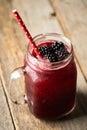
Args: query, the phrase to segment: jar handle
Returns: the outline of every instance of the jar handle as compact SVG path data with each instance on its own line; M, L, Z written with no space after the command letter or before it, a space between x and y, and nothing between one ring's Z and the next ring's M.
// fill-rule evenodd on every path
M25 92L24 85L23 78L26 73L25 68L27 67L23 66L21 67L19 67L13 70L10 75L9 86L10 98L12 102L19 105L22 104L27 103L27 96L23 93L25 93L24 90ZM17 79L17 83L16 81Z

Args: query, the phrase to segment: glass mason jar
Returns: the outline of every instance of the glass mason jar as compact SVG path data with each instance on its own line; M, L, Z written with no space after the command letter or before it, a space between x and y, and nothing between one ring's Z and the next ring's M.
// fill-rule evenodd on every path
M68 57L60 61L51 63L46 60L35 58L37 57L33 54L33 50L31 45L28 46L24 61L24 65L21 69L24 75L25 86L25 90L28 104L29 108L33 115L39 118L46 119L53 119L60 118L68 114L73 110L75 106L76 92L77 72L76 65L74 61L74 58L73 47L70 40L64 36L60 34L52 33L48 33L44 34L40 34L34 37L33 39L38 47L41 43L47 44L47 42L60 41L62 41L67 48L67 49L69 53ZM20 73L20 71L18 72L18 69L16 69L17 72Z

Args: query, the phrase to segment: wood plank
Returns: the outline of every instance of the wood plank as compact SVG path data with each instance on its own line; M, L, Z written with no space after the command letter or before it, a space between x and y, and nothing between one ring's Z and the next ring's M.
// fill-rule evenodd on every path
M18 0L11 1L11 3L4 0L3 4L4 8L3 7L1 12L2 16L6 14L6 16L4 19L1 19L1 23L3 23L3 28L1 28L1 35L0 54L0 62L2 70L1 75L2 82L4 83L4 86L3 86L9 100L9 87L8 89L9 83L9 76L12 70L16 67L23 65L23 56L25 52L27 40L24 37L24 35L13 18L13 16L11 14L11 10L14 6L15 7L18 9L26 24L30 29L30 33L31 31L32 35L35 35L42 32L48 32L52 31L59 32L63 33L60 26L55 17L51 16L50 13L53 12L54 12L49 4L50 3L46 0L41 0L43 1L37 0L37 2L36 2L33 0L26 0L26 2L22 0L21 0L21 4ZM78 69L78 104L74 112L67 117L62 120L56 121L43 121L35 118L30 112L28 108L27 104L23 105L18 105L14 104L9 101L9 103L12 114L14 121L14 125L15 123L16 130L30 130L28 129L35 130L50 130L54 129L55 130L74 130L72 129L81 130L85 130L87 127L86 122L87 116L87 112L86 108L87 104L86 98L87 100L87 90L86 92L87 85L81 72L79 68ZM6 6L7 10L7 13L5 13L4 9ZM29 24L28 22L27 18L28 20L29 18ZM43 8L46 7L46 10ZM32 7L33 5L33 9ZM33 12L33 16L32 14ZM7 20L7 24L6 22Z
M75 49L75 53L78 60L80 66L82 70L84 76L87 82L87 59L86 61L87 57L87 43L86 45L87 41L87 28L86 30L87 24L87 0L50 0L51 4L53 7L57 15L58 21L59 21L64 32L68 36L72 39L72 43L73 43Z
M16 6L16 8L20 13L28 29L34 37L37 34L51 32L57 32L62 33L61 28L62 27L56 25L58 24L56 19L54 15L53 17L52 15L54 12L54 11L49 4L50 3L46 0L38 0L36 3L35 0L29 1L30 0L26 0L26 3L23 2L23 0L22 1L21 3L16 0L13 3L14 9Z
M3 86L0 78L0 130L8 130L6 129L10 130L14 130L14 126L12 120L9 110L8 106L5 95L3 89L2 85Z

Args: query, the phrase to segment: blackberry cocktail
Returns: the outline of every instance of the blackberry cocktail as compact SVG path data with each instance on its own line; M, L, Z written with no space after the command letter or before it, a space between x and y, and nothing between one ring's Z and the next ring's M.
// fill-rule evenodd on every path
M71 44L69 40L65 37L61 35L52 33L51 33L43 35L44 34L42 34L35 37L34 40L42 56L42 58L40 59L38 59L31 46L29 46L27 56L26 54L25 61L26 71L25 76L25 80L26 92L28 100L29 107L31 111L36 117L44 119L52 119L59 118L65 115L66 115L72 111L75 105L76 85L77 74L75 62L74 63L73 49Z
M42 34L38 35L33 39L26 27L19 14L16 10L12 11L17 21L20 25L26 36L27 37L30 44L28 47L27 53L25 57L24 64L24 66L15 69L11 74L11 81L20 77L24 74L25 78L26 96L27 96L29 107L31 111L36 117L44 119L52 119L59 118L70 113L74 108L75 104L76 86L77 75L76 66L74 61L73 48L70 41L65 36L58 34L54 33Z

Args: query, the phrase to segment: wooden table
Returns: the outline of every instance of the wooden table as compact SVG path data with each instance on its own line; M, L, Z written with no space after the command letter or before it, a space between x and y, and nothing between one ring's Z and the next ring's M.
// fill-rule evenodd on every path
M87 130L87 0L0 0L0 130ZM15 68L23 65L23 61L24 55L26 52L26 48L28 44L28 42L26 38L20 28L11 12L15 7L18 10L26 25L30 31L32 35L33 36L34 36L40 33L50 32L54 32L61 33L65 35L72 40L72 43L74 47L75 57L78 72L77 89L77 102L76 109L67 117L61 120L53 121L42 121L38 119L35 118L30 112L27 104L21 105L17 105L13 103L10 101L9 86L9 78L11 71Z

